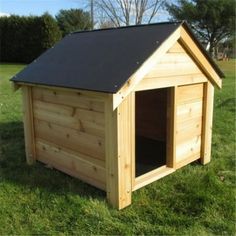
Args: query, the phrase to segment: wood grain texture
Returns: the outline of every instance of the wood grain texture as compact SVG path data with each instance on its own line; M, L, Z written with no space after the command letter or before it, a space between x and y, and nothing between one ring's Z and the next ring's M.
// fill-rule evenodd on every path
M167 166L163 166L159 168L149 172L141 176L136 178L135 181L134 188L133 186L133 191L134 191L147 185L151 183L168 175L174 172L176 170L172 168L168 168Z
M134 160L134 125L134 95L130 93L123 101L115 111L113 111L113 106L112 99L107 103L106 108L106 165L107 175L106 179L107 187L107 196L110 203L116 208L121 209L131 204L131 200L132 186L133 165L132 160Z
M88 183L101 189L105 190L105 169L103 165L96 160L84 155L77 152L74 152L69 149L64 148L59 145L47 141L42 139L36 139L37 158L41 161L64 172L74 176Z
M152 68L144 77L142 81L135 87L135 91L139 91L143 90L160 88L176 86L181 85L186 85L199 83L208 81L205 75L196 63L191 57L181 44L177 41L162 57Z
M202 141L201 158L201 162L202 164L206 164L210 162L211 156L211 149L212 129L213 113L214 93L214 88L212 84L208 82L204 84L204 103L203 118L202 137Z
M22 94L23 112L24 132L25 147L26 157L27 163L30 165L34 163L36 158L35 143L35 136L34 123L33 114L32 95L32 88L28 86L22 86Z
M105 152L106 174L106 192L108 201L113 207L120 208L119 199L119 186L118 188L119 180L119 174L118 170L119 166L118 157L118 138L117 131L118 133L117 126L117 109L113 111L113 99L111 95L107 100L105 104Z
M105 123L104 113L92 111L84 109L51 103L47 102L43 102L38 100L33 100L34 107L33 111L34 117L40 120L48 121L52 123L71 128L93 135L97 136L104 137L104 121Z
M88 90L74 89L62 87L53 86L49 86L37 84L31 83L18 82L16 83L20 86L30 86L34 89L40 89L47 90L55 92L64 92L77 94L79 96L90 99L91 100L97 101L101 101L103 102L107 99L109 95L108 93L91 91Z
M203 96L203 83L199 83L201 84L188 85L184 86L179 86L178 89L178 99L177 103L178 105L182 104L191 103L197 101L202 100Z
M166 131L167 135L166 140L166 163L167 167L174 168L175 168L176 162L176 119L177 115L176 114L177 104L176 106L177 100L177 87L172 87L168 89L167 102L167 124Z
M195 160L200 158L201 142L202 132L203 98L203 83L199 84L190 85L182 86L178 86L177 89L176 115L176 128L175 133L176 147L176 151L175 168L179 168Z
M89 93L85 92L81 93L73 90L57 90L56 88L34 87L32 90L32 106L33 104L32 114L34 118L34 124L35 136L37 140L36 151L37 160L41 161L82 180L104 190L105 186L105 127L104 102L98 94Z
M40 101L62 105L68 105L66 106L89 110L91 111L104 112L104 103L105 97L104 99L97 97L100 94L98 93L97 92L97 96L92 96L90 93L88 96L86 92L85 92L70 90L62 90L55 88L51 88L37 87L33 87L33 98Z
M105 160L105 143L104 138L98 137L82 132L78 131L78 130L65 127L46 121L35 119L35 131L36 137L45 140L49 141L54 142L59 145L82 153L101 160Z
M201 51L188 33L182 26L181 28L181 33L180 42L183 47L191 54L191 56L196 62L199 66L204 72L213 85L215 85L219 88L221 88L222 85L222 81L216 72L214 68L213 68L208 60Z

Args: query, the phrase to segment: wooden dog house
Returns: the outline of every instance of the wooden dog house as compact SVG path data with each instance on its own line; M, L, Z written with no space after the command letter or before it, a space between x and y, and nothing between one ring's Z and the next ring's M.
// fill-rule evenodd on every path
M107 198L112 205L120 209L130 205L132 192L173 172L177 169L199 159L204 165L210 161L214 86L221 88L223 74L201 46L185 22L180 23L165 23L80 32L70 34L41 56L13 78L15 88L22 87L23 96L25 141L27 162L31 164L37 160L82 180L107 192Z

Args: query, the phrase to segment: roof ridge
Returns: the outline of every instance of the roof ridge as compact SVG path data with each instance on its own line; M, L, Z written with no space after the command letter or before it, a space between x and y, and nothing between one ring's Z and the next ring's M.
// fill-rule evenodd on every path
M179 25L183 24L184 21L163 21L165 22L160 22L144 24L134 25L124 26L116 27L112 27L99 29L87 30L75 31L68 34L68 35L72 34L85 33L96 32L103 31L116 30L130 28L134 28L150 26L160 25L169 24L175 24L173 25L181 24Z

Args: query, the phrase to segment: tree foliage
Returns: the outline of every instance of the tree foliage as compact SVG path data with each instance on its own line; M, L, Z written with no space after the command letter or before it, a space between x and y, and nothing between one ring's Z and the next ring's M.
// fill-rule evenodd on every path
M210 52L212 53L214 47L222 40L232 35L235 29L235 0L177 0L177 3L167 4L167 9L172 17L173 20L186 20L197 34L201 40L206 43L210 43Z
M60 10L58 14L56 15L56 19L61 30L64 36L69 33L76 31L83 30L87 30L92 28L92 23L90 15L88 12L84 12L83 10L79 9L71 9L67 10Z
M5 62L9 62L30 63L37 57L46 50L54 45L61 37L61 33L54 18L47 13L41 16L28 16L30 17L13 15L9 17L0 17L0 60Z

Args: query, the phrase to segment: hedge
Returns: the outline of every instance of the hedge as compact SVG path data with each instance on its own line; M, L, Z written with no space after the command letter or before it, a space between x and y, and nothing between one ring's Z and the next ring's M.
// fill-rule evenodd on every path
M53 17L46 13L41 16L19 16L13 15L9 17L0 17L0 62L8 62L29 63L31 62L46 50L54 45L61 37L61 33L56 21Z

